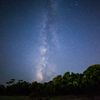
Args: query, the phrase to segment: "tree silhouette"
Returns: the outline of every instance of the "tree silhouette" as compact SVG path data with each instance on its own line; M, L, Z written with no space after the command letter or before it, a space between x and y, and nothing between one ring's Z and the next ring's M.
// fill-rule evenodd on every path
M92 65L87 68L84 72L80 74L78 73L71 72L71 75L69 71L65 72L63 76L62 75L58 75L53 78L52 81L47 82L43 83L39 83L35 81L31 83L21 80L17 80L19 81L16 83L14 83L15 79L11 79L10 81L6 82L7 86L5 87L2 85L0 85L0 95L27 95L31 94L30 97L35 98L33 97L37 98L45 96L52 96L63 95L76 94L74 95L79 94L86 94L89 98L93 99L95 97L91 97L91 95L99 95L100 93L100 65L98 64L94 64L96 65Z
M52 79L54 80L52 81L56 82L60 81L62 79L62 75L58 75Z

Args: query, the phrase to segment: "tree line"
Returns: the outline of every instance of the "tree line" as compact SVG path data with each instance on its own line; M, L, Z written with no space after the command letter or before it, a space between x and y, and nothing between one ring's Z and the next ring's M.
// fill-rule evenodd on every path
M78 73L72 73L74 72L70 73L69 71L65 72L63 76L62 75L58 75L52 79L52 81L41 83L37 83L39 82L35 81L31 83L21 80L17 80L19 81L16 83L14 83L15 79L12 79L8 82L6 82L7 85L5 86L1 84L0 85L0 95L9 95L14 96L12 95L17 95L19 96L24 95L28 96L34 94L40 96L50 96L65 95L76 94L74 95L81 94L100 94L100 65L98 64L94 64L96 65L92 65L87 68L84 72L80 74Z

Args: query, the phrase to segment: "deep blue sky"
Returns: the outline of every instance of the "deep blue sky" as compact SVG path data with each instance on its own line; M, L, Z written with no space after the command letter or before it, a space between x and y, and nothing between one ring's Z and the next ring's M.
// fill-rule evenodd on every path
M88 66L95 64L100 64L100 0L0 0L0 84L3 84L13 78L17 80L22 79L29 82L37 81L40 82L49 81L54 77L59 74L63 75L64 73L68 71L76 73L83 73L84 69L85 71Z

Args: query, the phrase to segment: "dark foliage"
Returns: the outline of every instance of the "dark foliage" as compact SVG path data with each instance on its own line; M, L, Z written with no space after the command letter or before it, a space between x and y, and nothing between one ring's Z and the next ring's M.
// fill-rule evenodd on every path
M57 75L57 76L53 78L53 80L48 82L42 83L37 83L36 81L31 83L21 80L17 80L19 81L16 83L14 83L15 79L12 79L8 82L6 82L7 86L5 87L4 85L0 85L0 95L26 95L30 96L31 99L37 98L41 100L42 100L43 95L44 96L45 96L49 97L44 100L49 100L50 95L51 96L63 95L76 94L74 95L81 94L86 94L88 98L94 98L90 96L92 95L96 95L100 94L100 65L98 64L90 66L82 73L84 74L74 73L72 71L71 75L70 72L66 72L63 76L61 75Z

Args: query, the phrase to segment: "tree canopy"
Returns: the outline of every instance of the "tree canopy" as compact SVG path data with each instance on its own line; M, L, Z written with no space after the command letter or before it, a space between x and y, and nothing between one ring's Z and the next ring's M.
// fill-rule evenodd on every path
M62 75L58 75L53 78L52 81L47 82L43 83L39 83L35 81L31 83L21 80L17 80L19 81L17 83L13 82L16 80L14 79L12 79L8 82L6 82L7 86L5 87L4 85L0 85L0 95L27 95L31 94L33 97L33 93L36 96L47 96L64 95L75 94L79 94L94 93L94 92L96 93L100 93L100 65L98 64L94 64L96 65L92 65L87 68L84 72L80 74L78 73L71 72L71 75L69 71L65 72L63 76Z

